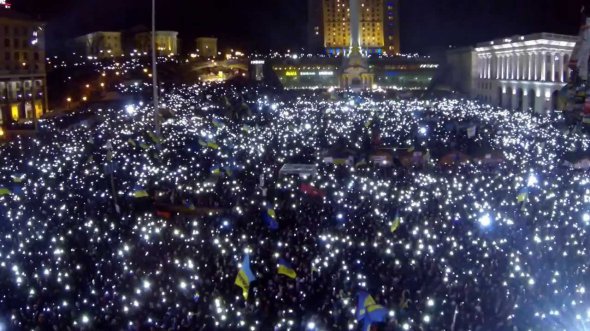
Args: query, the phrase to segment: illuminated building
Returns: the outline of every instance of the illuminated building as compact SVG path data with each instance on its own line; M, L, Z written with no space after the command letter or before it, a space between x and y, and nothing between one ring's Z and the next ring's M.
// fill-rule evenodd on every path
M315 51L321 43L328 53L335 54L347 51L350 47L350 8L347 0L308 0L308 46ZM361 0L360 23L360 42L362 50L371 53L381 53L396 54L400 52L399 15L399 0Z
M24 15L4 9L0 9L0 41L3 45L0 56L0 124L9 129L17 127L18 123L36 120L47 112L46 74L45 65L45 50L44 23L32 19Z
M270 59L266 61L272 70L267 73L274 74L283 87L287 89L320 89L337 88L341 86L343 63L342 59L331 57L289 57L281 59ZM430 58L422 57L400 57L374 58L368 58L367 61L373 75L373 88L404 91L426 90L431 84L433 78L438 71L439 65ZM270 80L272 77L263 77Z
M472 86L471 96L492 104L515 110L524 110L531 109L537 112L545 112L557 109L559 92L569 79L570 73L568 66L569 59L577 40L577 36L544 33L527 35L501 39L477 44L473 51L473 62L467 65L471 68Z
M121 56L123 52L121 32L112 32L100 31L87 34L74 39L77 47L86 56L96 57L100 58L117 57Z
M217 48L218 38L201 37L196 39L196 47L198 55L205 58L213 58L217 57L218 53L218 46Z
M178 55L178 32L174 31L156 31L156 48L159 56ZM152 39L152 32L142 32L135 35L135 42L136 48L139 52L144 53L148 53L151 51Z

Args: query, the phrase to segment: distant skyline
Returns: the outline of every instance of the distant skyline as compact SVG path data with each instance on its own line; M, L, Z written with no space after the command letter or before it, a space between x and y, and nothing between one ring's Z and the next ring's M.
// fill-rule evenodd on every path
M501 37L539 32L549 32L569 34L576 34L579 26L580 9L584 0L450 0L443 1L424 0L401 0L401 46L404 53L424 53L453 46L463 46ZM182 42L191 45L196 36L215 36L220 38L221 47L230 46L250 50L276 50L295 49L306 46L306 0L218 0L214 1L196 0L158 0L158 29L179 31ZM150 26L150 0L13 0L13 9L31 14L38 14L48 22L48 43L98 30L117 30L140 25Z

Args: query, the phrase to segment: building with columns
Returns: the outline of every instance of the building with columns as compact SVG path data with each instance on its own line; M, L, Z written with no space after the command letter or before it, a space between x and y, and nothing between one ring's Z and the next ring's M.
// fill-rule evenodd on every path
M17 130L28 128L48 111L47 102L47 93L45 59L45 23L41 22L19 13L0 7L0 37L3 47L0 56L0 127L9 130Z
M81 51L84 56L96 57L102 59L123 56L122 33L117 31L97 31L75 38L74 43L77 51Z
M515 110L531 110L542 113L557 109L558 94L570 77L568 62L578 37L566 35L547 33L540 33L523 36L519 36L480 43L475 46L473 59L475 63L470 64L472 72L471 96L485 102Z
M156 51L159 56L178 55L178 32L174 31L155 31L155 37ZM141 53L147 53L151 52L152 44L152 33L148 31L135 34L135 39L136 49Z

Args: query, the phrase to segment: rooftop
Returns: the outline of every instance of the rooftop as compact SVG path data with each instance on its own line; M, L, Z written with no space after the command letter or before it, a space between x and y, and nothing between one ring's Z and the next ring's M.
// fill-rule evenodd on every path
M574 47L578 39L578 36L559 34L542 32L540 33L525 35L518 35L510 37L497 39L490 41L478 43L476 47L476 51L481 51L493 49L496 50L510 48L527 46L544 45L567 47Z

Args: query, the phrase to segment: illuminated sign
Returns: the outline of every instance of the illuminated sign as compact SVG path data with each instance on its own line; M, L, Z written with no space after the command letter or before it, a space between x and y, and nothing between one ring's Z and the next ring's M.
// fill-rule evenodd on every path
M303 76L315 76L316 74L316 72L300 72L300 75Z
M321 76L330 76L334 75L334 72L332 71L320 71L319 74Z
M298 75L297 71L288 71L284 74L287 76L291 77L296 76Z

